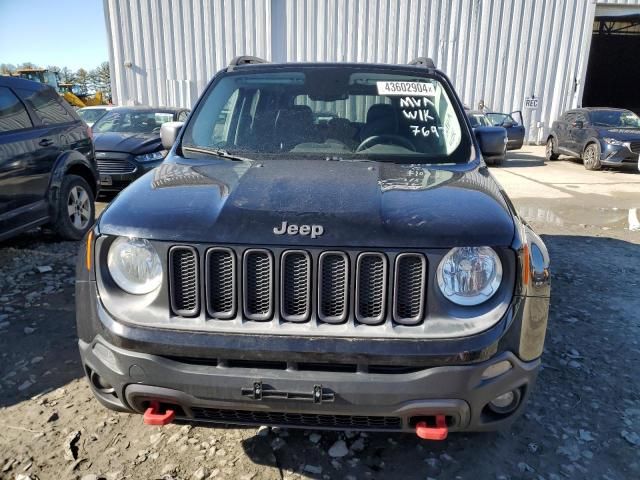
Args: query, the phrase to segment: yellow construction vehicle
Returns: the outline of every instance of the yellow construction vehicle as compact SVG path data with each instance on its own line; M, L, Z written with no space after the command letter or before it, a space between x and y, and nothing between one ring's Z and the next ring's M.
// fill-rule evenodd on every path
M63 83L59 82L59 78L57 73L46 69L34 68L18 69L13 75L22 78L46 84L52 87L71 105L78 108L83 108L87 106L107 105L103 98L102 92L97 92L93 95L82 92L77 85L70 83Z
M72 83L59 83L59 94L63 96L72 106L76 106L80 108L83 108L87 106L94 106L107 104L103 99L102 92L97 92L93 95L89 95L81 91L78 86Z

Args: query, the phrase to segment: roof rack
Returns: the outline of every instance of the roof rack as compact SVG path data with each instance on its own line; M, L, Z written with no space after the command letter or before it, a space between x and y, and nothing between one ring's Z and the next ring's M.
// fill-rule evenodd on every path
M418 57L408 62L408 65L422 66L426 68L431 68L435 69L436 67L434 61L429 57Z
M237 56L232 59L228 66L228 70L231 71L237 66L254 64L269 63L265 60L261 58L253 56Z

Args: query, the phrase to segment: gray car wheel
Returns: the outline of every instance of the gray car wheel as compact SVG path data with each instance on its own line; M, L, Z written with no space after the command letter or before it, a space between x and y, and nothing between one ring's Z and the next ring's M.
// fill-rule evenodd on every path
M65 239L72 240L80 240L94 223L95 212L94 197L93 192L84 178L76 175L68 175L64 177L59 193L57 209L58 213L57 218L52 226L59 236Z
M559 156L556 152L557 148L556 150L555 139L551 136L547 141L545 149L545 156L548 161L558 160Z
M600 146L596 143L590 143L585 149L582 157L584 166L588 170L601 170L600 151Z

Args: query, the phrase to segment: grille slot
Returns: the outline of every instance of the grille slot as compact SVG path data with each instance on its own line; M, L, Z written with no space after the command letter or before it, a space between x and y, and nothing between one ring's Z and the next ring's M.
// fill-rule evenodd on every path
M348 313L348 303L349 281L348 283L349 264L347 255L341 252L324 252L319 256L318 293L318 318L322 321L328 323L340 323L346 321Z
M287 251L282 254L280 276L281 282L280 286L281 298L280 302L282 318L287 321L298 322L308 321L311 309L311 259L309 253L302 251Z
M290 426L294 427L324 427L360 430L399 430L402 426L401 417L361 416L301 413L263 411L253 411L192 407L191 410L196 420L229 423Z
M100 174L123 174L132 173L136 171L136 166L125 159L107 158L98 158L97 161L98 170Z
M408 324L414 324L422 321L424 313L424 306L426 279L426 261L423 255L410 253L399 254L396 259L395 266L395 275L393 312L394 320L399 323Z
M273 315L273 257L269 251L260 249L250 249L245 252L243 263L243 302L245 317L250 320L259 321L263 321L270 320Z
M360 323L374 324L384 321L386 306L387 274L387 263L386 258L383 254L377 253L361 253L357 260L356 287L356 318Z
M640 141L632 141L634 142L630 142L630 150L634 153L639 153L640 155Z
M225 248L210 248L206 254L206 296L207 312L212 318L223 319L229 319L235 317L237 301L236 260L233 250Z
M180 316L189 317L198 315L199 311L199 283L198 260L197 251L191 247L177 246L170 249L169 254L170 286L169 285L171 306L174 313Z

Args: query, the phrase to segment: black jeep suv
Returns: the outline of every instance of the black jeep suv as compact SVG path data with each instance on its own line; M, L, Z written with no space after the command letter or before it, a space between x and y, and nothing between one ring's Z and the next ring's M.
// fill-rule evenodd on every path
M426 58L405 65L329 64L273 64L241 56L213 78L185 125L172 123L162 126L163 143L171 149L164 163L132 184L107 208L83 244L77 269L77 324L82 362L96 398L110 409L143 413L145 423L164 424L175 419L186 421L360 430L414 431L422 438L443 439L449 431L490 430L505 426L520 413L536 377L545 338L549 301L549 259L543 242L518 215L480 157L502 153L505 133L480 127L473 131L449 80Z
M50 87L36 82L0 75L0 241L36 226L47 224L63 238L77 240L83 237L94 222L94 199L98 191L98 176L90 130L69 105Z

